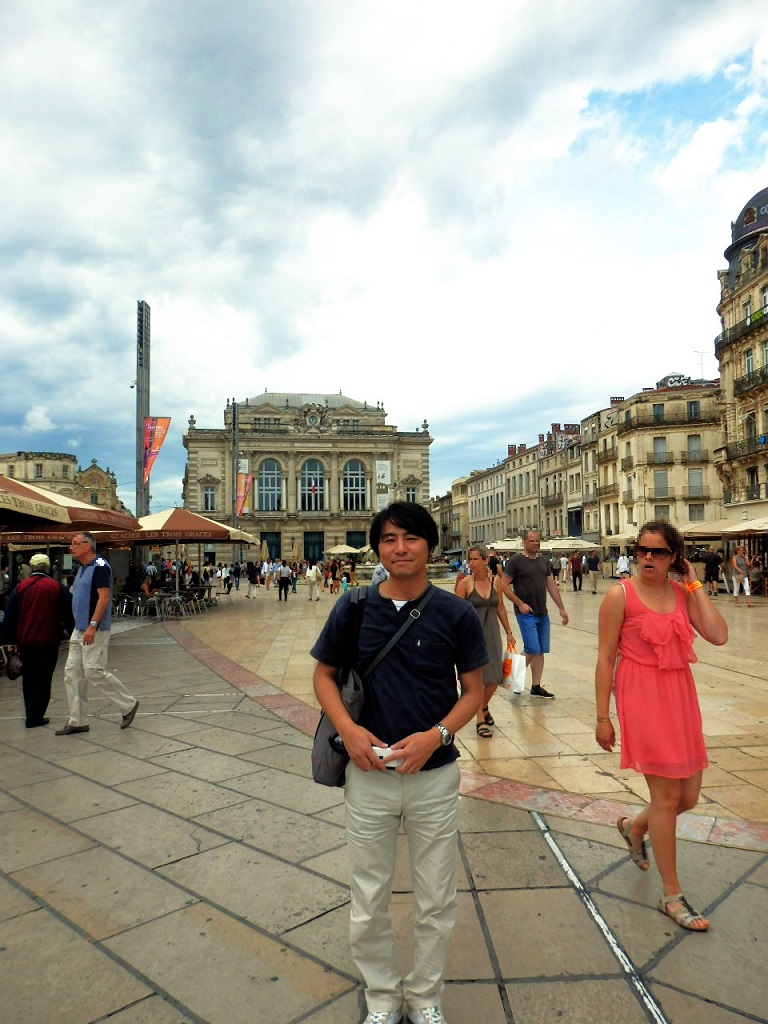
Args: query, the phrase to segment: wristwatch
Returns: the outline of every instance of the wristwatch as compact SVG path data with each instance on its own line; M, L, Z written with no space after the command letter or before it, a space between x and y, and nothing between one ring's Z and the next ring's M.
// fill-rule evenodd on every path
M89 626L95 629L99 628L98 627L98 623L96 621L92 620L89 622Z
M451 745L454 737L442 723L436 723L434 727L439 731L441 738L441 745L446 747Z

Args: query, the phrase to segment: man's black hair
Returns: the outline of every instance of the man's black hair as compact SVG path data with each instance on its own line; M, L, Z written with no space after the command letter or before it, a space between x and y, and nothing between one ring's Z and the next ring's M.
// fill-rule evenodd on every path
M373 519L370 530L370 545L377 554L382 531L385 523L389 522L411 534L426 539L430 555L439 544L439 535L437 525L428 510L415 502L396 501L380 511Z

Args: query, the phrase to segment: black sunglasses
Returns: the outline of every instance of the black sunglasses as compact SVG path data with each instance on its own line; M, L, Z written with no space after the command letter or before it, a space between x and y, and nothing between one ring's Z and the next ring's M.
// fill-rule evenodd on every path
M673 555L669 548L648 547L643 545L637 545L636 550L637 554L645 556L646 555L650 555L653 557L667 557Z

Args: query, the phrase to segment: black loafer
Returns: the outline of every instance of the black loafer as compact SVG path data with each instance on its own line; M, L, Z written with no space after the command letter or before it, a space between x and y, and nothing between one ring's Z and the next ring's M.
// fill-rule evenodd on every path
M85 733L89 731L89 725L81 726L75 726L68 723L61 729L56 731L54 735L60 736L81 733Z
M38 721L26 721L26 728L34 728L44 726L49 724L49 718L44 718Z
M137 699L134 706L126 715L122 716L121 729L125 729L129 727L133 721L137 712L139 706L139 702Z

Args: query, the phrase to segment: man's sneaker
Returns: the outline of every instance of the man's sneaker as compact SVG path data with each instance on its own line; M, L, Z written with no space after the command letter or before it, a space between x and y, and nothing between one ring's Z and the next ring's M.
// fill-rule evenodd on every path
M555 699L555 695L551 693L541 686L532 686L530 691L532 696L547 699Z
M401 1024L402 1020L402 1011L398 1009L390 1011L375 1011L369 1012L365 1019L364 1024Z
M129 727L135 718L139 706L139 702L137 699L134 705L127 714L123 715L120 728L125 729Z
M437 1006L422 1008L408 1008L407 1013L408 1021L412 1024L446 1024L446 1020L442 1013L441 1008Z

